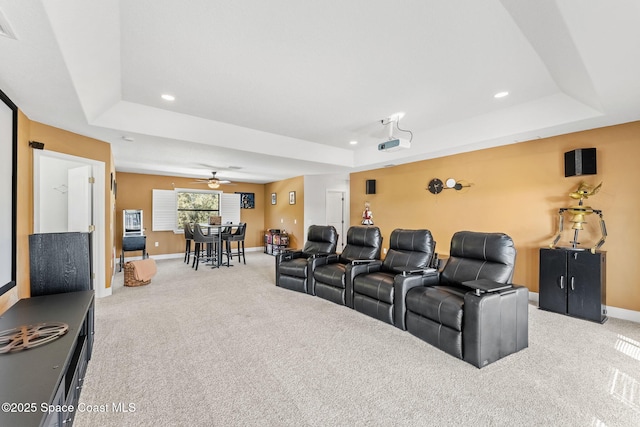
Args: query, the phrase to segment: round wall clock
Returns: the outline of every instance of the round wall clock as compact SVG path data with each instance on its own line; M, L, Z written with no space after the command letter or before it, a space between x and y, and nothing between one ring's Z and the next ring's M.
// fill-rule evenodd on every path
M443 191L444 185L443 187L443 182L439 179L437 178L433 178L429 183L427 189L433 194L438 194Z

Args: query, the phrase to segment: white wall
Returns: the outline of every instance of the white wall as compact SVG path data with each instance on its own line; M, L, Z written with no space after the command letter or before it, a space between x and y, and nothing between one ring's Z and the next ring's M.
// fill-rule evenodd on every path
M13 207L12 203L13 187L12 179L13 169L13 111L0 99L0 184L0 198L3 202L0 208L0 287L10 283L14 279L12 276L12 264L15 254L12 255L13 249L13 240L15 231L13 228Z
M39 224L39 228L36 232L40 233L63 232L68 231L68 194L66 190L68 187L68 170L82 166L82 163L61 159L41 156L40 161L39 177L40 195L38 213L39 221L35 221L35 224Z

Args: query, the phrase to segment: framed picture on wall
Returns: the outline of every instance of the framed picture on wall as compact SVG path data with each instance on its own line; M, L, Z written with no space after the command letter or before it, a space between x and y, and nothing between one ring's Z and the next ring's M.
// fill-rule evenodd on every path
M296 203L296 193L295 191L291 191L289 194L289 204L291 205L295 205Z
M255 194L253 193L236 192L236 194L240 194L240 208L243 209L254 209L255 207Z
M274 205L277 203L277 195L276 193L272 193L271 196L271 204Z

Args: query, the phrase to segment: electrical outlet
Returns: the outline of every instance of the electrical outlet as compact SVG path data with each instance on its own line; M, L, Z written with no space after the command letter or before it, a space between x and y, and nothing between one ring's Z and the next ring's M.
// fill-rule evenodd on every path
M285 223L284 222L284 219L281 218L281 224Z
M155 242L155 247L158 247L159 246L159 242Z
M383 253L386 254L387 252L387 248L383 248Z

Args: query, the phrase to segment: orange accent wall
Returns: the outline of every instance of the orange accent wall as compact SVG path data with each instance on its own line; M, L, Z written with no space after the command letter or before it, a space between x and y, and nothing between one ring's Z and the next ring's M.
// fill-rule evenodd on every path
M110 172L113 168L113 164L110 144L30 120L19 110L18 124L17 195L17 264L16 268L17 286L12 290L0 298L0 313L3 312L19 299L30 297L29 253L28 236L33 233L34 226L33 211L33 150L29 146L29 141L33 140L45 143L45 150L58 152L85 158L101 161L105 163L105 182L110 186ZM107 266L111 264L113 239L111 233L107 229L105 247L105 262ZM105 280L106 287L110 287L112 270L107 269ZM105 206L112 206L110 191L106 191L105 200ZM111 221L111 209L107 209L105 216L106 227Z
M465 230L508 233L514 240L518 251L514 282L525 285L532 291L538 292L539 264L539 249L550 244L558 228L558 209L578 204L567 196L582 181L595 185L604 182L599 193L587 200L585 204L603 211L608 237L601 249L607 252L607 305L640 311L640 245L637 240L640 235L640 222L637 218L640 202L635 190L640 180L640 169L637 164L640 153L640 121L626 124L416 162L399 166L351 174L351 224L358 224L366 201L370 201L376 225L381 228L387 249L391 231L396 228L426 228L431 230L437 243L436 251L441 254L448 254L451 237L456 231ZM579 148L597 148L598 174L579 177L564 177L564 152ZM459 191L445 190L436 196L426 190L428 182L436 177L444 181L451 177L472 185ZM597 215L590 215L578 240L587 248L598 241L601 233ZM569 215L565 215L565 229L558 246L569 246L573 236ZM377 179L377 195L364 195L366 179Z
M300 176L276 182L266 184L264 197L265 209L265 229L278 229L285 230L289 235L290 242L288 247L298 249L302 249L304 242L304 177ZM290 204L290 192L295 191L296 197L295 204ZM276 194L276 204L272 204L272 194Z
M193 178L187 178L118 172L116 175L117 191L115 216L116 244L116 256L119 257L121 251L122 221L122 211L126 209L142 209L145 232L147 239L147 251L149 255L172 254L184 252L185 248L184 234L176 234L171 231L152 231L152 189L167 190L179 188L208 189L206 185L195 183ZM247 223L247 229L245 239L245 248L263 246L264 216L264 184L238 183L231 185L221 185L219 190L226 192L255 192L255 209L241 209L241 221ZM135 256L135 253L128 253L124 256ZM155 247L155 241L160 245Z
M31 150L28 146L30 127L30 122L19 109L18 114L17 172L17 178L16 235L16 286L11 290L0 296L0 313L2 313L20 299L30 296L30 285L28 235L33 232L33 191L31 166L33 163Z
M567 196L583 180L593 185L603 182L600 192L587 200L587 204L603 211L609 236L601 250L607 251L607 305L640 312L640 247L635 241L640 234L640 223L636 217L640 204L634 190L640 179L640 169L636 165L640 152L640 121L625 124L411 163L399 166L353 173L350 180L350 224L358 224L366 200L370 202L376 225L382 229L386 248L393 228L429 228L437 241L437 252L447 256L451 236L458 230L496 231L505 232L514 238L518 252L514 282L525 285L532 291L538 292L539 248L548 246L557 230L558 209L576 203ZM151 232L151 189L197 188L188 178L122 173L116 173L109 144L29 120L23 113L18 113L17 287L0 297L0 314L20 298L29 297L28 235L33 232L33 153L27 142L34 140L45 142L46 149L105 162L105 182L110 186L110 174L114 173L118 187L117 201L110 191L106 191L106 222L110 228L106 240L106 266L114 266L113 256L119 254L122 229L122 209L145 209L145 225L149 242L159 241L159 248L148 244L150 254L178 253L184 250L184 237L170 232ZM238 184L222 190L255 193L256 209L241 209L242 220L248 223L247 247L262 247L264 230L278 227L290 233L292 248L301 248L304 241L304 176L266 184ZM597 147L598 175L564 178L563 153L578 148ZM450 177L472 185L460 191L446 190L435 196L426 191L427 182L435 177L445 180ZM584 246L593 245L600 237L598 218L592 214L579 237ZM565 215L565 230L558 245L567 246L572 238L571 224ZM377 179L377 195L365 195L366 179ZM296 191L296 204L289 205L289 191ZM106 269L107 288L111 283L111 269ZM271 205L271 193L277 195L277 204Z

